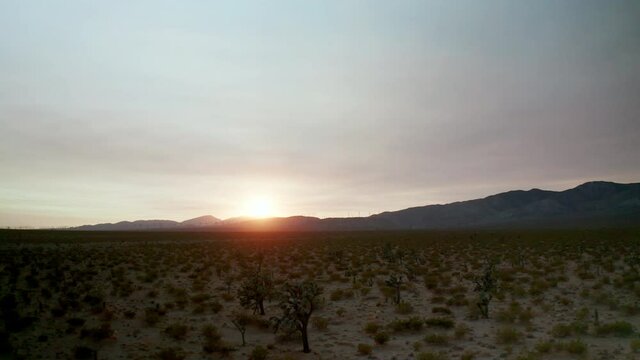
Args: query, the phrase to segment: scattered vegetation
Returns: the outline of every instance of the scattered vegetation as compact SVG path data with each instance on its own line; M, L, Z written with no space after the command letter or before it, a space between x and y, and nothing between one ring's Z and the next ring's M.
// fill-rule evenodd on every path
M344 331L357 340L345 343L359 355L383 357L393 351L396 358L437 359L471 359L479 357L525 359L596 357L589 353L591 341L598 341L598 355L608 353L623 358L640 354L635 318L639 315L640 278L639 239L636 232L602 232L446 232L300 234L244 234L242 239L228 240L238 235L174 233L98 234L89 233L0 231L0 329L0 358L69 358L86 359L114 357L114 348L135 359L145 347L147 357L165 359L232 357L258 359L297 358L296 351L310 351L327 352L327 358L356 356L339 353L339 347L325 347ZM488 338L501 346L483 347L482 353L470 350L482 342L488 326L496 331ZM181 348L187 343L197 343L196 351ZM147 343L157 336L161 344ZM563 312L562 321L553 317Z

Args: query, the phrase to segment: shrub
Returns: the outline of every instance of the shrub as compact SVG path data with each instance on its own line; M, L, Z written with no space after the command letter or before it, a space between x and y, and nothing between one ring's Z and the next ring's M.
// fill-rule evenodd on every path
M176 348L165 348L158 353L157 356L160 360L182 360L186 357L185 356L180 349Z
M76 346L74 349L74 358L79 360L82 359L93 359L95 350L91 348L84 346Z
M450 319L442 318L429 318L424 321L425 324L430 327L440 327L438 328L448 329L453 328L454 324L454 321Z
M442 314L449 315L453 312L451 310L445 307L435 307L432 309L432 313L437 314Z
M209 307L213 313L217 313L221 311L223 307L223 305L219 302L215 300L209 303Z
M417 359L418 360L446 360L449 358L443 353L423 352L418 354Z
M144 316L144 320L147 325L152 326L153 326L159 322L161 318L162 313L156 308L146 308L145 311Z
M553 346L551 342L547 341L541 341L537 343L536 342L535 349L538 353L545 354L550 353L551 351Z
M555 324L551 330L551 333L554 337L563 338L567 337L572 335L573 331L571 326L568 324Z
M252 351L249 358L251 360L262 360L266 359L268 354L268 350L262 346L258 345Z
M399 314L409 314L413 312L413 306L409 303L403 301L396 305L396 312Z
M182 340L185 338L188 331L188 327L185 325L176 323L168 326L164 331L167 335L176 340Z
M557 324L552 328L551 333L554 337L565 338L574 335L586 335L588 331L588 327L586 323L576 321L572 323L568 324Z
M428 343L432 345L436 345L440 346L445 345L448 343L448 338L446 335L438 334L430 334L426 336L424 340Z
M99 341L110 337L114 334L109 323L104 323L100 327L94 328L82 329L80 335L81 338L88 337L95 341Z
M572 354L578 355L582 355L586 353L587 351L587 346L580 340L573 340L563 345L564 350Z
M337 289L333 291L332 291L330 295L330 300L333 301L337 301L353 297L353 292L350 290Z
M311 320L313 327L321 331L325 331L327 329L328 325L328 319L327 319L323 317L313 317Z
M368 344L359 343L357 347L357 350L360 355L370 355L372 352L372 346Z
M370 322L365 325L364 331L368 334L372 335L378 332L381 327L378 323L374 322Z
M471 351L467 350L461 355L461 360L473 360L475 357L475 353Z
M67 320L67 324L71 327L78 327L84 325L86 321L84 319L80 318L71 318Z
M214 325L205 325L202 329L202 335L207 339L219 340L222 338L221 337L217 329Z
M499 344L512 344L517 342L521 339L521 334L515 329L511 327L504 327L499 329L498 328L496 335L496 339Z
M417 317L411 317L411 318L400 320L400 319L392 321L389 325L391 329L395 332L412 331L418 331L422 329L424 322L421 318Z
M377 344L382 345L383 345L388 342L389 338L389 336L387 333L383 332L379 332L374 335L374 340Z
M457 325L454 331L454 335L456 339L461 339L465 337L470 331L470 329L467 325L463 324Z
M630 348L632 353L640 353L640 339L635 339L630 342Z
M204 338L204 344L201 348L207 353L212 353L218 351L221 347L220 341L221 337L219 333L217 328L213 325L205 325L202 329L202 335Z
M539 357L536 353L527 351L525 351L516 357L515 360L538 360L539 358Z
M616 321L618 322L603 324L596 328L596 334L600 336L609 335L613 335L617 337L627 337L632 335L634 331L633 330L633 326L629 323L625 321Z

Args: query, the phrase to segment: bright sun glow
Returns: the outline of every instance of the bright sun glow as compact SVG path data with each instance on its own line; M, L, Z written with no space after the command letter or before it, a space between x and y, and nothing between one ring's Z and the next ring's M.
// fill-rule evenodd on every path
M257 198L250 199L247 204L247 215L254 217L262 218L267 217L274 216L274 209L272 201L268 198L264 197L255 197Z

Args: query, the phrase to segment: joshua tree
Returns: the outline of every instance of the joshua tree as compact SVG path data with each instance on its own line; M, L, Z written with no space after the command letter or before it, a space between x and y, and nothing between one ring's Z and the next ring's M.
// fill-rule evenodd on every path
M385 280L385 284L389 287L394 289L395 291L394 303L399 305L400 301L400 293L401 287L403 283L403 278L402 274L391 274L387 280Z
M626 258L626 261L630 268L637 273L640 273L640 252L637 250L633 252Z
M229 294L230 294L233 283L234 285L235 280L232 274L227 273L224 277L223 280L223 281L225 285L226 293Z
M237 314L233 314L233 317L231 321L232 323L240 333L241 334L242 342L242 346L245 346L246 342L245 341L246 326L248 325L249 321L249 319L243 314L235 313Z
M304 353L309 353L310 350L307 331L309 320L313 312L318 306L318 297L322 294L323 290L313 281L307 280L300 283L292 284L285 284L280 307L283 313L280 317L271 318L276 332L281 328L297 331L301 333Z
M258 270L257 272L247 277L238 292L238 296L242 307L252 309L254 314L258 312L261 316L265 314L264 305L264 301L270 297L271 297L273 290L273 281L271 276Z
M497 280L494 275L495 267L494 263L489 263L486 267L482 276L476 277L474 280L475 286L474 291L479 293L479 297L477 305L480 310L481 314L483 318L488 318L488 308L490 303L497 288Z
M355 284L357 279L358 273L358 272L354 267L350 266L349 266L347 270L345 271L345 275L351 278L352 282L352 284Z

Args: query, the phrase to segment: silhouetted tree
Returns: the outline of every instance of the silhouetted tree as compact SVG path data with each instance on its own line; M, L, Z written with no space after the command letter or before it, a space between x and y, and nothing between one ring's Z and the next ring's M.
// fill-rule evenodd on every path
M385 280L385 284L389 287L395 290L394 302L396 304L400 304L400 295L401 287L403 283L403 275L401 274L391 274L387 280Z
M264 305L264 301L271 297L273 290L273 281L271 276L258 270L258 271L246 277L246 278L238 292L238 296L240 301L241 306L248 309L252 309L254 314L258 312L262 315L265 315Z
M488 318L489 310L489 305L497 288L497 280L495 277L495 265L492 263L488 263L485 268L483 275L479 276L474 279L475 286L474 291L479 293L479 298L477 304L483 318Z
M308 337L308 325L311 315L318 306L319 297L323 291L315 282L308 280L303 282L294 284L285 284L280 307L283 312L281 316L272 318L276 332L281 328L292 329L301 333L303 345L303 352L308 353L310 352Z

